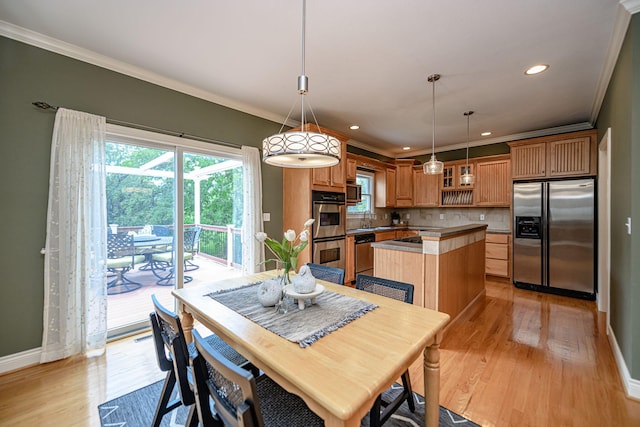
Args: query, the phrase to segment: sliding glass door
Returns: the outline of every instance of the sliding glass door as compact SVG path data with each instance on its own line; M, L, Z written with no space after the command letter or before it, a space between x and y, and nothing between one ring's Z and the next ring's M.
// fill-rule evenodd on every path
M240 233L242 213L242 164L238 155L231 152L219 152L214 145L194 148L173 143L117 134L108 136L106 159L107 185L108 258L107 262L108 321L109 337L117 336L147 327L152 293L169 309L176 310L171 291L174 287L182 287L241 274L241 256Z

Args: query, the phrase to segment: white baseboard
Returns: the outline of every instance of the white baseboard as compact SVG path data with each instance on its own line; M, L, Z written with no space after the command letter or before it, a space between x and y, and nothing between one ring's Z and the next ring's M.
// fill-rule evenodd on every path
M632 378L621 352L613 331L609 325L607 325L607 329L609 340L623 385L626 395L631 398L640 400L640 381Z
M0 358L0 374L3 374L12 371L35 365L40 364L41 349L40 347L33 349L24 351L6 356Z

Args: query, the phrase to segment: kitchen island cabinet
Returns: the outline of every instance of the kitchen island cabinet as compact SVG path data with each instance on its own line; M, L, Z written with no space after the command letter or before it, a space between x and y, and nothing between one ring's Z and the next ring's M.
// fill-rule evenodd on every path
M487 225L483 224L470 225L418 232L422 239L422 243L414 243L398 241L384 241L373 243L374 253L374 276L414 284L414 304L447 313L455 320L469 305L485 295L485 238Z

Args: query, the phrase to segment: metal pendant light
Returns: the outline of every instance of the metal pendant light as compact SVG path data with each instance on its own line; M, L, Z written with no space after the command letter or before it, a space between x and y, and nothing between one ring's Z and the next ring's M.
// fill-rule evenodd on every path
M293 168L313 168L333 166L340 161L341 153L341 142L336 138L323 133L307 131L311 127L305 123L305 113L304 98L308 91L308 78L305 74L305 34L306 0L303 0L302 23L302 72L297 80L299 93L301 97L301 130L294 132L281 132L285 125L293 108L291 109L278 134L263 139L263 161L274 166ZM319 129L316 118L310 106L309 107L317 128Z
M467 132L466 155L466 165L465 172L460 178L460 184L467 186L475 184L475 176L470 172L469 165L469 143L470 117L475 111L468 111L463 114L467 117Z
M433 74L428 77L428 81L432 83L432 105L433 112L432 135L432 154L431 159L423 164L423 172L426 174L435 175L443 173L444 166L443 162L437 161L435 154L435 82L440 79L441 76L438 74Z

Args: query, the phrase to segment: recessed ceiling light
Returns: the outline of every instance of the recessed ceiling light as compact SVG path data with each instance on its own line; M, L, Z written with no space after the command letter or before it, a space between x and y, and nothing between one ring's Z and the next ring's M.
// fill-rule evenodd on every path
M549 68L549 65L545 64L539 64L531 67L525 71L525 75L533 75L541 73Z
M481 136L488 136L492 134L492 133L488 131L487 132L483 132L482 131Z
M358 130L360 127L357 125L351 125L350 128L352 130Z
M406 147L401 148L406 151L411 149L411 147L406 146Z

